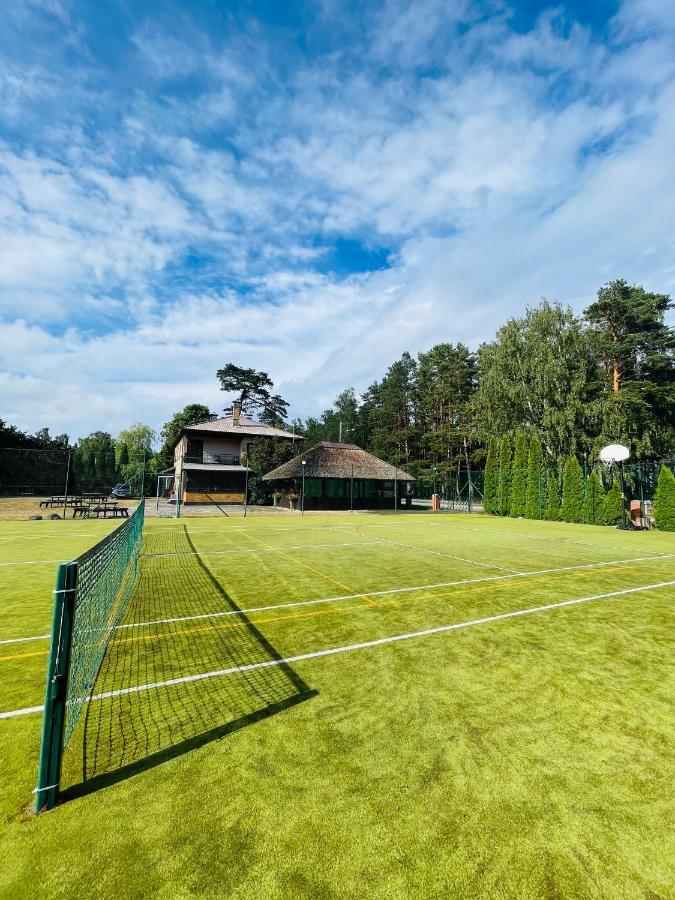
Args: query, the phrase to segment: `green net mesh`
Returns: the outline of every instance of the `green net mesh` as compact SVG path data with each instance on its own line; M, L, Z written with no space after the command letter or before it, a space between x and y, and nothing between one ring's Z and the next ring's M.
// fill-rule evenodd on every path
M77 572L75 604L63 744L66 745L76 726L81 713L95 682L112 633L123 614L137 578L139 557L143 540L144 506L143 501L124 524L76 560Z

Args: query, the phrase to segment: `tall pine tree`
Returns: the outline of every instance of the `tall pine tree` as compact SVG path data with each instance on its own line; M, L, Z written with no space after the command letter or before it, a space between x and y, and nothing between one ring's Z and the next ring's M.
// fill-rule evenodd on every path
M519 429L516 438L511 477L510 512L511 517L521 517L525 515L527 496L528 454L526 433Z
M675 476L664 464L660 470L653 506L655 523L658 529L666 531L675 531Z
M584 481L582 469L575 455L571 454L565 464L563 474L563 483L562 502L560 512L561 519L566 522L577 523L584 521Z
M558 521L560 518L560 511L559 490L557 474L554 470L549 470L547 480L547 492L546 501L545 518L550 521Z
M501 442L499 473L498 500L499 515L505 516L509 514L510 504L511 461L511 446L508 436L504 435Z
M533 519L539 519L543 518L544 502L543 494L545 486L542 468L542 446L536 433L531 439L528 458L527 480L526 517Z
M483 495L485 511L491 514L497 514L499 511L499 440L492 436L489 440L485 471L484 476L484 486Z

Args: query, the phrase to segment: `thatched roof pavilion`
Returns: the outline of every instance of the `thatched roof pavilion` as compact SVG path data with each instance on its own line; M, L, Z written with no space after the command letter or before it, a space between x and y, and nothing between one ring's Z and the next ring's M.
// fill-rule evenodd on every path
M354 444L326 442L322 442L263 476L264 480L273 483L282 506L292 505L294 496L300 495L304 473L305 494L300 499L306 509L361 508L382 508L393 507L395 493L399 502L408 492L408 484L416 480L402 469L396 467L363 450Z

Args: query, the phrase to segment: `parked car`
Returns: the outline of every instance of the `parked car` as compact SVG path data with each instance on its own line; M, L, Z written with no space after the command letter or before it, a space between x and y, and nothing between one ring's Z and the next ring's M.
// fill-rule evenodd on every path
M130 485L126 484L120 483L113 488L111 492L112 496L118 499L123 499L132 497L132 489Z

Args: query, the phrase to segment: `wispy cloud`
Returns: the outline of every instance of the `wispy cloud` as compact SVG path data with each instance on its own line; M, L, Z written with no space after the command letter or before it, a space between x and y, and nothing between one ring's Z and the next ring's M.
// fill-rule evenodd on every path
M272 23L237 7L206 21L201 7L180 7L172 23L115 12L114 29L83 4L36 0L12 17L0 70L0 296L3 417L31 430L47 423L76 435L100 426L115 430L139 417L156 426L186 401L220 403L213 372L229 359L268 370L299 414L316 413L345 384L363 388L403 349L420 350L441 339L477 342L489 338L499 323L545 294L583 308L601 282L622 275L667 291L675 286L672 160L675 154L675 20L670 3L649 0L626 2L608 22L582 23L560 6L523 25L505 7L474 3L390 2L345 10L328 2L309 8L301 22ZM338 257L345 240L379 252L389 265L364 272Z

